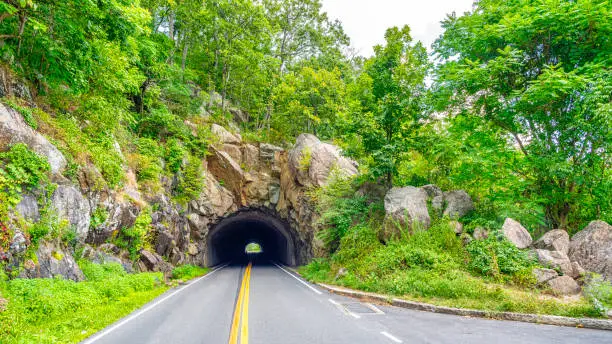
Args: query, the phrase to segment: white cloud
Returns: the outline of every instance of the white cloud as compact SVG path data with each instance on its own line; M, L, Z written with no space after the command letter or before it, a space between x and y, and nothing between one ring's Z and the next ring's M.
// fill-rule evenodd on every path
M351 39L351 46L357 50L359 54L370 57L373 53L372 47L377 44L384 43L384 34L387 28L394 26L402 26L406 24L410 26L413 39L421 41L428 49L434 41L442 32L440 22L450 13L454 11L459 15L471 9L473 0L346 0L322 0L324 11L328 13L330 19L339 19L342 23L345 31Z

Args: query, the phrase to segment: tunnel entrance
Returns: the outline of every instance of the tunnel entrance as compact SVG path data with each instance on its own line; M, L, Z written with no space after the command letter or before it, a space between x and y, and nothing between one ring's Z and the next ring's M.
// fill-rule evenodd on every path
M206 266L213 266L228 262L241 263L253 257L246 252L245 247L252 243L257 243L263 249L257 256L258 261L264 262L273 261L292 266L296 265L296 254L294 233L288 224L277 216L274 211L268 211L260 209L243 209L221 220L210 229L206 244L207 249L206 260Z

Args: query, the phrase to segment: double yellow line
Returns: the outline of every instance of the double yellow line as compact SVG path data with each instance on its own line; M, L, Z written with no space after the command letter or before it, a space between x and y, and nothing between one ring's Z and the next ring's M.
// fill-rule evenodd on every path
M240 344L248 344L248 318L249 298L250 278L252 266L252 263L249 263L243 276L239 293L234 312L230 334L229 344L237 344L240 337Z

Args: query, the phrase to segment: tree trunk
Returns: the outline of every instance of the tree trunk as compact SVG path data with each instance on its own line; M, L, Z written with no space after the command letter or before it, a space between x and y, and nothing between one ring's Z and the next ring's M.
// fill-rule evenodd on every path
M188 42L184 42L182 54L181 65L181 69L184 73L186 66L186 62L189 45Z

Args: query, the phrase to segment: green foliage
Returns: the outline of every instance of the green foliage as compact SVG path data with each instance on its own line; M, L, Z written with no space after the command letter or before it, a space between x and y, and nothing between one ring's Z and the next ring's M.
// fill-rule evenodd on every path
M504 267L500 274L509 278L494 280L469 267L468 253L446 220L436 220L428 231L418 231L413 234L383 245L377 240L377 227L363 224L352 227L342 239L339 249L329 258L315 260L305 267L300 268L300 273L309 279L321 282L338 284L357 289L393 295L446 306L474 308L488 310L551 314L571 316L600 316L594 307L583 300L569 303L565 301L543 300L539 297L540 292L535 289L521 290L499 283L509 281L521 286L529 286L528 279L523 273L531 264L503 244L495 242L486 243L486 247L493 247L493 251L497 250L499 265ZM510 265L516 263L516 268Z
M151 207L144 207L136 219L134 225L130 228L122 228L118 234L114 241L117 246L128 251L132 260L134 261L139 258L140 250L146 247L152 220L151 217Z
M246 245L245 250L246 253L255 253L253 254L261 253L262 251L262 247L258 243L254 243L254 242Z
M0 312L0 341L9 343L18 342L66 342L75 343L98 331L131 312L165 291L166 287L161 283L162 277L160 273L126 274L120 264L109 264L99 265L85 261L78 262L88 281L81 282L59 279L15 279L0 285L3 296L9 299L8 311Z
M311 196L315 201L317 209L321 215L318 223L323 229L316 234L325 244L329 252L334 252L337 248L341 240L353 225L366 220L364 219L371 213L365 197L361 196L356 196L354 187L352 184L353 180L340 175L336 170L331 172L327 185L312 191Z
M96 228L105 223L109 215L108 211L104 208L99 206L92 212L90 224L90 227L95 229Z
M545 2L488 0L478 2L473 10L460 17L451 14L443 23L445 31L436 42L434 47L441 61L434 90L440 102L436 104L440 110L450 112L449 122L457 122L469 123L486 140L494 139L494 146L508 147L508 141L512 141L510 160L502 161L496 149L488 153L484 140L475 141L472 152L478 152L472 164L476 172L484 169L476 167L483 161L486 180L492 174L502 178L500 183L493 182L494 187L502 189L511 182L511 197L518 199L524 198L544 209L548 228L578 229L594 218L608 216L612 201L610 197L610 152L612 140L611 89L610 65L611 5L610 1L596 0L569 2ZM486 135L486 130L496 134Z
M195 199L199 196L203 186L204 180L202 172L202 163L200 159L189 155L187 163L179 175L179 179L175 191L175 198L180 202L186 202Z
M612 283L605 279L601 275L595 274L591 274L588 277L587 282L584 288L584 294L590 301L593 305L602 315L606 315L608 311L612 309Z
M32 109L28 107L21 106L14 102L10 99L4 98L6 99L2 99L2 101L21 114L24 120L31 128L36 129L38 128L38 125L34 117Z
M208 271L208 269L194 265L186 264L187 265L176 266L172 271L172 279L181 280L188 280L205 275Z
M512 277L519 277L519 282L521 277L531 274L531 270L537 263L529 258L526 253L522 251L505 239L490 235L487 239L481 240L473 240L465 247L469 255L469 268L484 275L493 277L498 279L505 275Z

